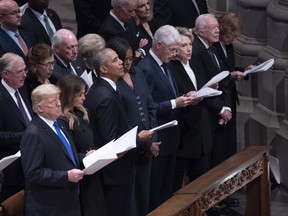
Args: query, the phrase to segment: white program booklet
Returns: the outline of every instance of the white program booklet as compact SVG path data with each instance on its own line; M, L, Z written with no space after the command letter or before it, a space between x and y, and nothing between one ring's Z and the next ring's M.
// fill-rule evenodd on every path
M149 130L153 132L156 131L161 130L167 128L178 125L178 121L176 120L172 120L174 121L171 121L167 123L161 125L152 129Z
M255 67L252 69L251 69L244 71L244 75L245 73L247 76L247 74L260 72L267 71L274 63L274 59L272 58L268 60Z
M217 96L222 94L222 91L216 90L212 88L208 87L202 87L202 88L194 93L195 98L203 98Z
M229 75L231 73L228 71L223 71L219 73L210 79L202 88L206 87L210 87L210 86L219 82Z
M16 154L5 157L0 160L0 171L4 169L12 163L17 159L22 156L21 155L20 151L19 150Z
M111 141L94 152L87 156L83 159L83 163L85 167L84 171L86 175L90 175L96 172L112 162L118 158L116 154L121 153L127 151L136 147L136 139L138 126L135 127L120 137L116 140Z

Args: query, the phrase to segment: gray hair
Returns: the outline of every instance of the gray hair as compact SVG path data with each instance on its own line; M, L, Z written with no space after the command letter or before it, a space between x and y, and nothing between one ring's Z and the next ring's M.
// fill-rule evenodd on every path
M72 36L76 38L73 32L67 29L61 29L57 31L56 31L53 36L51 40L52 48L52 50L55 46L60 45L62 44L63 38L67 37Z
M181 39L181 37L179 33L176 29L176 28L170 25L166 25L162 26L155 32L153 41L153 45L154 45L158 42L164 43L166 45L170 45L174 43L180 43Z
M116 5L123 5L128 4L126 3L132 0L111 0L111 5L112 7Z
M20 61L18 60L22 60L23 62L23 58L20 56L14 53L8 52L9 53L5 53L0 59L0 74L1 72L1 75L4 70L7 70L11 71L14 64L14 63Z
M44 102L50 96L54 94L60 94L61 91L60 91L59 87L56 86L52 84L44 84L40 85L33 90L31 96L33 112L38 113L37 106L38 105Z
M91 56L98 51L104 49L105 47L105 40L100 35L92 33L88 34L87 34L78 40L78 51L81 56L86 57Z
M208 14L202 14L198 16L195 22L195 33L198 34L198 31L201 30L205 29L209 24L209 20L214 19L216 19L214 15L212 14L206 13Z
M106 49L103 49L96 53L94 57L93 58L93 66L98 74L99 76L100 70L100 66L102 66L105 62L106 64L107 58L107 53L113 51L115 51L109 48L104 48Z

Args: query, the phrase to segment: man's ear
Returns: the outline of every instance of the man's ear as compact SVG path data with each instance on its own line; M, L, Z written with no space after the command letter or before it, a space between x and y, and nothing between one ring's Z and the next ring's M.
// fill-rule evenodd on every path
M101 65L99 68L101 74L106 74L107 72L107 67L105 65Z
M156 49L159 50L161 46L161 42L159 40L156 44Z
M114 8L113 6L113 11L116 11L117 14L121 8L122 7L118 4L116 4Z
M198 32L199 36L203 37L203 30L199 30Z
M37 104L36 107L35 107L38 113L42 113L43 112L43 108L41 104Z

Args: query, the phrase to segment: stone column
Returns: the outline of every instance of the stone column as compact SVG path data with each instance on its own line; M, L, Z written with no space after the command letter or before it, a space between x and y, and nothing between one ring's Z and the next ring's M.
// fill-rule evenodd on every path
M232 12L238 14L238 1L236 0L226 0L226 7L227 11Z
M212 0L207 0L208 8L209 8L209 12L213 14L217 17L221 16L221 15L227 11L226 2L226 0L216 0L218 1Z
M270 0L238 0L237 3L238 7L237 9L238 15L242 23L242 30L241 34L234 43L235 54L236 60L236 66L245 67L251 64L257 64L259 61L258 56L261 51L266 47L267 43L267 15L266 10ZM237 87L239 95L240 101L240 106L238 106L237 125L237 131L238 149L244 148L246 144L245 144L249 139L247 141L247 133L250 134L247 125L249 117L255 108L258 98L258 75L254 74L249 76L249 81L242 80L244 81L237 82Z
M261 87L259 90L259 102L267 109L273 113L272 115L266 112L264 114L275 122L275 124L266 126L266 130L271 132L271 139L274 134L274 136L271 143L267 142L267 144L272 144L272 149L271 154L275 156L279 160L281 179L280 179L282 186L288 189L288 175L287 171L288 157L288 83L288 38L287 34L288 30L288 0L275 0L270 3L267 9L268 19L268 45L259 55L259 59L263 61L270 58L275 58L275 63L271 72L263 74L262 78L259 83L261 82ZM261 123L258 118L254 121ZM260 95L260 89L264 92ZM268 82L272 85L267 85Z

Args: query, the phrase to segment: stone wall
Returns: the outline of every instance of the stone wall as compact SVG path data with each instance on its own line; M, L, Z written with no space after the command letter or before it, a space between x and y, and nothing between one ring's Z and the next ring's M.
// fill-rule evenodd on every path
M288 96L288 66L288 0L226 0L220 1L208 0L209 7L211 12L216 14L221 14L228 10L237 13L242 22L242 34L234 43L236 58L236 65L241 66L263 62L273 57L275 62L272 68L263 73L251 74L248 81L241 81L237 83L238 90L240 98L240 105L238 108L237 124L238 146L239 149L252 145L270 145L273 147L271 153L279 159L281 178L281 183L284 187L288 187L288 175L287 171L288 157L288 100L286 100Z

